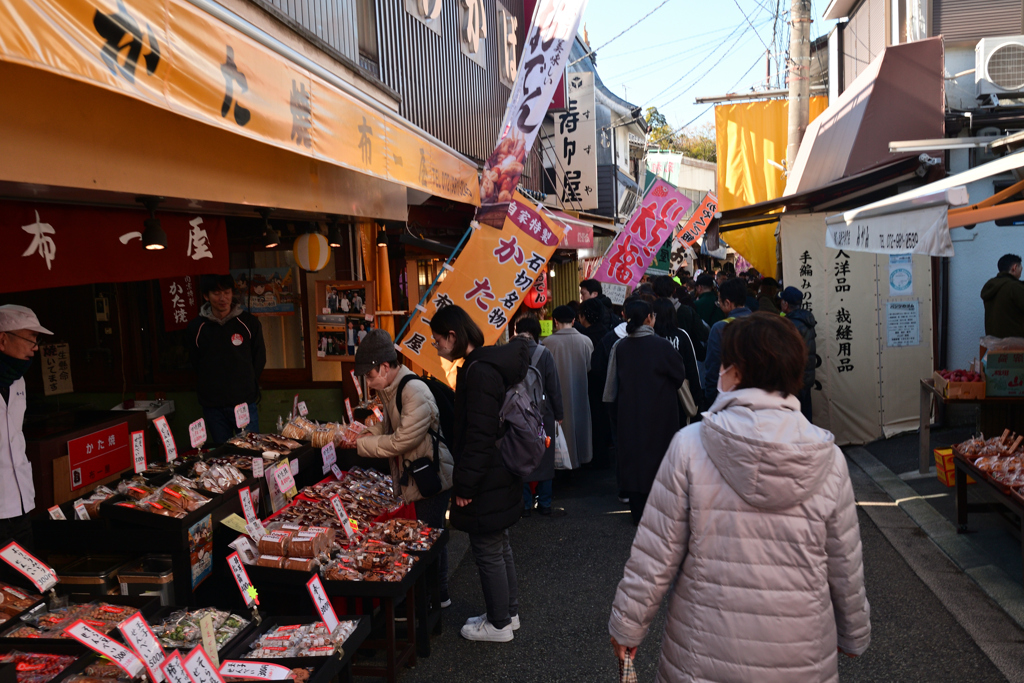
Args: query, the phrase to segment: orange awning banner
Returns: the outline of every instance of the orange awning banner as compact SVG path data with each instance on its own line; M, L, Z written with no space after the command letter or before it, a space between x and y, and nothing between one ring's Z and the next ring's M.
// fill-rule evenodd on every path
M5 0L0 3L0 60L40 69L113 91L178 114L273 146L459 202L480 205L477 166L421 136L396 115L386 115L184 0Z

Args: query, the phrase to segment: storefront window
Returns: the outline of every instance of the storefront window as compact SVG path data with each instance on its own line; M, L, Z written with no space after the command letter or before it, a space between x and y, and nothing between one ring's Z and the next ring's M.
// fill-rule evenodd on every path
M264 251L231 253L231 274L235 280L236 294L243 308L259 318L262 325L267 353L267 369L302 369L306 366L303 329L304 310L301 294L301 272L290 250Z

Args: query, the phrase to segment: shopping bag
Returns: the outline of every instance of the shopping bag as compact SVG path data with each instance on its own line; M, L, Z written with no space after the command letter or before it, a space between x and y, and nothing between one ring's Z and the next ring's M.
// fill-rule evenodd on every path
M619 683L638 683L638 678L634 663L634 655L627 648L624 659L619 660Z
M556 425L555 452L555 469L562 470L572 470L572 465L564 433L561 429L560 425Z

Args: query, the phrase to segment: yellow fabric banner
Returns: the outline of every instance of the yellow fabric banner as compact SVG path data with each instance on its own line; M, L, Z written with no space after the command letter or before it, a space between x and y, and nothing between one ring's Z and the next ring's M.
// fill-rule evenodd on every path
M14 0L0 2L0 60L37 68L105 88L182 115L280 148L460 202L480 205L477 167L425 139L397 117L383 114L183 0Z
M451 266L445 265L447 275L422 308L410 312L413 319L400 345L400 352L435 377L454 383L447 373L450 364L444 364L431 345L430 319L439 309L449 305L458 305L468 313L482 330L487 346L497 340L540 273L545 272L548 262L563 234L564 228L517 191L512 199L502 231L481 223Z

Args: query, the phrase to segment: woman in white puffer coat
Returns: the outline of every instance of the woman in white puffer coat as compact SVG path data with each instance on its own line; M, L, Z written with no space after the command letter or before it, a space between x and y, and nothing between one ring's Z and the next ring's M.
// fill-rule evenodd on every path
M729 323L723 336L719 396L702 421L677 432L661 465L613 603L609 627L616 654L621 658L641 643L666 593L672 586L657 678L658 682L709 681L803 682L838 681L837 654L861 655L870 643L870 611L864 588L861 543L853 493L846 462L831 433L811 425L801 413L798 399L806 353L803 341L791 323L778 316L760 313Z

